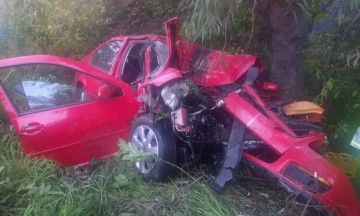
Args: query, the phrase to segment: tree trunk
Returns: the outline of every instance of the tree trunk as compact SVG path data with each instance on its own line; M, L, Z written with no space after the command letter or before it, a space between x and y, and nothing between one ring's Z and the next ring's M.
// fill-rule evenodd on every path
M304 66L303 51L310 29L305 13L296 4L292 7L288 4L286 0L270 0L268 4L269 16L268 22L269 22L271 37L269 41L269 45L271 52L271 57L270 80L280 85L280 92L284 98L290 98L295 99L303 97L304 83Z

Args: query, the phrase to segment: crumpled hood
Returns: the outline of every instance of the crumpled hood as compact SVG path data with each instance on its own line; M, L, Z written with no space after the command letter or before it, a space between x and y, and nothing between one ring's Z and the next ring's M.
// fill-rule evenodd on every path
M233 83L243 75L251 66L257 65L260 67L260 71L263 72L263 67L257 57L252 55L233 55L223 52L206 48L187 41L178 41L177 46L177 51L180 69L192 74L194 82L205 87L209 87L229 84Z

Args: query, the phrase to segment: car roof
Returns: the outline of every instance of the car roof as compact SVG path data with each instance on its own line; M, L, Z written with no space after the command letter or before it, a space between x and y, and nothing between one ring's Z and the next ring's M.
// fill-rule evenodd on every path
M143 35L120 35L114 36L108 39L109 40L119 39L119 40L132 39L140 39L145 38L154 39L152 40L160 38L162 39L166 39L166 37L161 35L153 34L145 34Z

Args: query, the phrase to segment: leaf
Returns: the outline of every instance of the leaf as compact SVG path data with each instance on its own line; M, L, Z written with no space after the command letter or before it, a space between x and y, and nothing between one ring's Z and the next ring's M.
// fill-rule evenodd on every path
M120 139L119 141L119 145L118 143L120 150L120 151L125 152L127 152L131 150L130 144L129 146L124 140Z
M18 188L16 192L18 193L19 192L25 190L31 190L37 187L33 187L35 186L35 183L33 182L26 185L22 184L21 184L19 188Z
M1 205L2 204L6 203L8 199L10 196L9 194L8 196L7 196L0 200Z
M43 195L46 194L51 190L51 186L50 185L46 186L45 187L45 183L42 183L40 186L39 195Z
M133 162L138 161L144 158L149 157L153 157L154 155L150 153L146 152L145 153L140 151L132 145L131 144L127 144L125 141L121 140L119 142L120 152L115 155L123 158L122 159L122 160L129 161Z
M306 10L307 12L309 8L308 2L307 4L307 0L302 0L304 1L301 1L300 5L301 3Z
M353 91L352 93L352 97L356 97L358 95L358 91Z
M308 10L308 9L302 2L298 2L297 4L307 16L311 16L311 14ZM294 12L295 14L295 9Z
M115 181L113 185L116 188L121 188L129 185L129 181L125 175L120 174L116 176L115 177Z
M120 213L119 216L133 216L136 214L130 213Z
M334 83L333 79L329 79L327 82L327 86L329 90L332 90L334 85Z
M315 22L319 21L327 15L325 12L318 12L320 13L316 13L314 18L313 18Z
M0 185L6 184L6 183L10 182L9 178L7 177L2 181L0 181Z
M205 0L205 4L206 8L209 8L210 0Z
M200 0L196 0L195 2L194 11L197 11L198 9L198 7Z

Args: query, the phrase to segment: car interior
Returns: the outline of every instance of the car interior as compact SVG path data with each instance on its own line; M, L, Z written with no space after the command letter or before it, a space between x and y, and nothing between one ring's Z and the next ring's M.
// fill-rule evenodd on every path
M125 64L123 65L123 69L121 75L121 80L132 85L143 79L144 73L144 56L146 45L147 44L141 43L137 43L133 45L132 45L129 51L125 60Z

